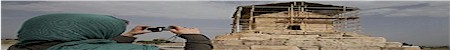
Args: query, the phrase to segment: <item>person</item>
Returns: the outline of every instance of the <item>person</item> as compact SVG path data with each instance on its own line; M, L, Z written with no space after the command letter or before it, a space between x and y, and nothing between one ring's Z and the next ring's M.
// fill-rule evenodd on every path
M58 14L51 14L34 17L25 21L18 32L18 36L19 42L15 44L8 48L8 50L160 50L157 46L150 45L146 45L132 44L132 42L136 39L135 35L139 35L143 34L150 33L149 31L143 31L144 27L151 27L149 26L145 26L139 25L130 31L126 33L122 34L126 29L126 25L128 25L128 21L116 18L112 16L106 15L87 14L73 13L62 13ZM205 36L201 34L197 28L187 28L179 26L172 26L176 28L169 30L173 33L180 36L177 36L186 39L185 46L185 50L211 50L213 47L209 39Z

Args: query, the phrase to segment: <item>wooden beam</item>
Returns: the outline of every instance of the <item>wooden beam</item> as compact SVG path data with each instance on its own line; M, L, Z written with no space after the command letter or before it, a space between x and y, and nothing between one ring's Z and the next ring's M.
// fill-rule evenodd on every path
M305 12L305 7L302 7L306 5L305 4L304 2L301 2L301 6L298 7L301 9L301 12ZM305 30L308 29L304 27L308 27L307 26L304 21L302 21L301 24L304 25L303 28L300 28ZM307 17L300 19L303 20L307 20L307 19L309 16L310 15L306 16ZM306 34L306 31L303 31L303 34ZM300 12L299 13L300 15Z
M353 19L357 19L360 17L338 17L340 18L336 17L337 18L329 17L294 17L291 18L297 19L306 19L304 18L313 19L343 19L347 18L349 20ZM292 17L287 17L278 16L276 17L253 17L256 18L290 18Z
M345 9L341 7L316 7L310 6L306 9ZM283 6L254 6L254 8L289 8L291 7ZM359 9L357 8L345 8L348 9ZM246 8L252 8L250 7L243 7Z
M241 15L242 7L239 7L236 15L234 16L236 16L234 20L234 21L233 25L234 23L233 27L235 28L232 29L232 33L236 32L240 32L240 24L238 24L242 21L240 21Z
M291 7L288 8L292 10L290 11L289 12L289 24L292 24L293 21L294 23L293 19L294 21L293 16L294 18L294 13L295 9L294 11L294 6L295 5L291 4Z
M254 12L255 8L254 5L253 5L250 12L250 19L249 17L250 21L249 20L250 24L249 22L249 28L247 29L252 30L253 24L254 19L253 21L254 16Z

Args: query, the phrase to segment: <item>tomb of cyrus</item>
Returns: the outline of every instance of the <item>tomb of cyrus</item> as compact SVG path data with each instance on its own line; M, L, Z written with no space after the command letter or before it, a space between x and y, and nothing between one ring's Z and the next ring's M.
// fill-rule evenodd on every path
M238 6L236 11L233 16L232 31L228 34L216 36L216 37L213 41L214 50L420 50L420 47L405 47L399 42L387 42L385 38L381 37L372 37L361 34L359 22L359 13L360 9L355 7L338 6L300 1L294 2L288 2L268 4L256 5L242 6Z

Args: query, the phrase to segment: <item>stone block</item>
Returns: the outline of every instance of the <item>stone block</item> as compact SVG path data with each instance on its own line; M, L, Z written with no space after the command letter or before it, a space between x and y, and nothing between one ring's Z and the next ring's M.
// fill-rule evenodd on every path
M295 46L267 46L257 45L253 45L252 47L251 45L251 50L301 50L297 47Z
M320 39L320 41L319 39L317 43L320 44L316 46L329 47L340 47L349 45L337 40L325 39Z
M287 42L283 45L292 46L305 47L314 47L320 45L319 42L320 41L314 40L287 40L289 41L285 41Z
M218 35L220 36L216 36L214 40L238 40L239 38L239 36L237 35Z
M321 47L320 46L321 50L381 50L381 48L379 47Z
M382 50L404 50L404 48L402 47L382 47Z
M401 46L405 49L402 50L420 50L422 49L418 46Z
M243 40L269 40L270 39L270 35L264 34L241 34L240 38L238 39Z
M343 37L343 34L320 34L321 37Z
M319 35L276 35L272 36L273 39L280 38L286 38L290 40L311 40L315 39L319 37Z
M324 35L325 33L325 35L328 34L341 34L339 33L334 32L334 30L330 30L320 31L309 31L305 30L303 31L289 31L290 33L288 34L295 35L299 35L297 34L306 35L321 35L322 38Z
M262 44L260 43L264 41L255 41L247 40L243 40L243 44L246 45L260 45Z
M279 39L277 40L273 39L271 40L261 41L261 45L275 45L279 46L280 45L284 45L285 44L287 40Z
M290 39L295 37L296 36L288 35L274 35L270 36L272 40L274 39L281 40L285 40Z
M215 50L251 50L249 49L212 49Z
M386 42L386 39L382 37L321 37L318 39L337 39L345 41L361 42L365 42L363 43L370 42Z
M353 37L368 37L370 36L364 35L363 35L353 32L340 32L340 34L350 35L348 36Z
M240 45L213 45L214 47L214 49L250 49L250 46Z
M280 23L269 23L271 24L265 23L255 23L256 26L261 27L279 27L288 26L286 24Z
M374 42L367 42L353 41L349 40L335 39L319 39L319 42L317 42L321 45L319 46L330 47L358 47L356 46L363 47L383 47L384 45L384 43Z
M301 50L319 50L319 47L297 47Z
M288 34L289 31L279 30L260 30L260 32L264 34L268 34L277 35Z
M274 31L277 30L275 31L284 30L288 30L284 27L280 26L274 26L270 27L258 27L254 29L259 30L270 30Z
M212 43L214 44L223 45L243 45L242 40L214 40Z
M285 45L292 46L307 47L317 46L330 47L358 47L356 46L363 47L382 47L386 44L382 43L374 42L367 42L351 41L347 40L333 39L305 39L303 40L288 40L285 44Z
M401 47L403 44L399 42L386 42L384 47Z

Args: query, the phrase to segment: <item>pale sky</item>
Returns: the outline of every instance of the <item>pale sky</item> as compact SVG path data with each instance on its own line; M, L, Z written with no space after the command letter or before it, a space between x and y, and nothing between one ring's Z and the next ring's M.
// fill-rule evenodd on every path
M264 4L282 2L287 2L285 1L123 1L119 2L115 1L43 1L39 2L33 1L2 1L1 20L2 27L1 38L16 38L17 33L16 33L24 21L32 17L46 14L57 13L86 13L112 15L119 18L128 20L132 23L128 27L129 29L137 25L164 26L173 25L177 25L189 27L195 27L200 28L203 33L212 39L217 35L222 35L230 32L231 27L232 15L236 7L241 5ZM417 45L436 46L448 45L449 41L449 17L450 1L307 1L309 2L342 6L356 7L360 8L362 13L360 21L364 32L366 32L361 34L379 37L384 37L389 41L404 42ZM167 38L174 35L168 32L163 32L161 33L151 33L137 36L139 40L150 40L156 38Z

